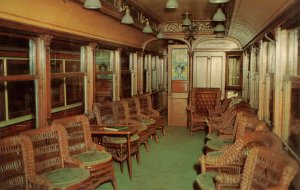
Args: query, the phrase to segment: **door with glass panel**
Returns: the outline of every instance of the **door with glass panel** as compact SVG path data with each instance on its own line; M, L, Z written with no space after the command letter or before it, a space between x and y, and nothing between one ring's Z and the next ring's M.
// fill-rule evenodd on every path
M168 48L168 69L169 73L168 80L168 126L187 126L187 114L186 110L188 97L189 77L188 79L189 68L188 66L189 64L188 59L189 61L188 51L187 47L183 45L170 45Z

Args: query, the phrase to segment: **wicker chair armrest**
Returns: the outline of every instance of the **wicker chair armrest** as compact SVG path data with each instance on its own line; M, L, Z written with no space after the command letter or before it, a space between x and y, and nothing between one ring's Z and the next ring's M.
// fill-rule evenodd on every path
M160 116L160 112L154 109L149 109L150 113L150 116L159 117Z
M27 180L28 184L28 189L35 189L46 190L50 189L51 183L47 180L41 176L35 175L34 176L30 175Z
M90 128L93 129L104 129L102 128L107 127L107 125L105 124L90 124Z
M102 146L98 144L94 143L90 143L87 145L87 149L90 150L101 151L99 152L105 151L105 148Z
M219 173L215 176L214 180L215 178L216 183L221 185L222 186L236 186L240 184L242 177L242 175L238 174Z
M195 112L195 106L191 105L188 105L186 109L188 112Z
M64 162L64 166L67 167L75 168L77 167L84 168L84 164L78 160L71 157L68 157L63 160Z

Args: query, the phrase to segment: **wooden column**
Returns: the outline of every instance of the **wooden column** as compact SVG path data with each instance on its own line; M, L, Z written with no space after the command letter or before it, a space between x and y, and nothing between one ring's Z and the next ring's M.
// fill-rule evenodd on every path
M268 105L266 101L267 101L267 97L265 96L266 92L266 75L267 65L268 59L267 61L268 55L268 48L267 50L268 45L267 42L263 42L261 39L260 45L261 49L260 47L259 60L259 88L258 111L258 116L260 120L266 119L265 118L265 109Z
M284 117L283 106L283 101L284 75L286 74L287 64L288 36L288 32L285 30L281 30L281 28L277 28L276 31L276 56L275 65L274 82L275 86L274 93L274 132L280 137L282 137L283 115Z
M36 99L37 104L36 108L37 124L37 128L40 127L44 127L48 126L48 122L51 122L51 79L50 56L50 44L53 37L48 35L41 35L41 36L35 39L36 43L36 51L37 49L36 55L37 61L36 65L37 87Z
M189 92L191 92L193 88L193 63L194 51L189 50L191 51L187 52L189 53Z
M138 78L137 85L137 94L143 94L143 67L144 57L143 52L137 52L137 62L138 60L137 67L137 80Z
M114 51L114 55L115 61L114 60L115 66L115 80L113 88L114 88L113 100L116 101L120 101L121 82L121 67L120 52L123 50L119 48L118 50Z
M98 44L92 43L91 43L87 46L85 46L84 50L86 51L82 52L84 58L83 61L85 75L84 81L85 83L85 114L92 114L92 107L95 97L95 87L96 89L95 82L95 49L97 45Z

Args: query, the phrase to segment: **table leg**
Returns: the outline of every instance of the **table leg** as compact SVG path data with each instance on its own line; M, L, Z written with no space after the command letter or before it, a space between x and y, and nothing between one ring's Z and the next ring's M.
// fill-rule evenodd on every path
M127 161L129 176L130 180L132 180L132 167L131 152L131 147L130 143L131 145L130 135L127 135L127 141L128 153L128 157Z

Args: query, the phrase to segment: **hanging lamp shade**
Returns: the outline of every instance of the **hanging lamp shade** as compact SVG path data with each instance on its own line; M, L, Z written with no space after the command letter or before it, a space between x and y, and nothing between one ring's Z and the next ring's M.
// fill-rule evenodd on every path
M226 17L224 13L221 8L218 8L216 13L214 15L212 20L215 21L219 22L226 21Z
M184 14L187 16L185 18L182 25L185 26L191 26L192 24L192 23L188 16L189 16L189 13Z
M230 1L231 0L209 0L210 3L226 3Z
M134 22L132 16L130 15L130 11L128 7L126 7L125 10L125 14L122 19L121 22L121 23L126 24L133 24Z
M100 0L85 0L84 4L84 8L89 9L98 9L102 7Z
M163 39L164 38L164 34L160 31L157 35L158 40L159 39Z
M178 8L178 4L177 0L168 0L167 5L166 3L166 8L170 9L174 9Z
M217 32L224 32L225 30L225 28L223 24L219 24L215 27L214 31Z
M146 33L152 33L153 32L148 20L146 21L146 25L143 29L143 32Z

